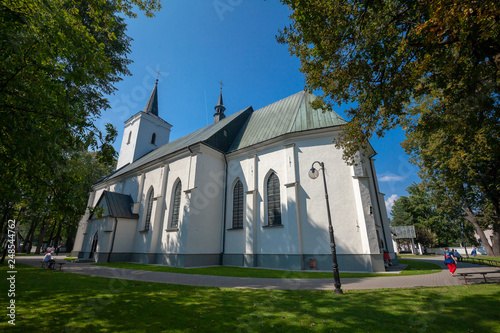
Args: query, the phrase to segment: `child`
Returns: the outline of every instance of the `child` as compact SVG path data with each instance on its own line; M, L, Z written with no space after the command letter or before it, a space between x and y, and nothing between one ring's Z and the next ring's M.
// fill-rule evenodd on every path
M445 250L444 255L445 259L445 263L448 267L452 277L453 275L454 277L454 273L456 270L456 260L452 253L453 252L450 252L448 247L446 247Z

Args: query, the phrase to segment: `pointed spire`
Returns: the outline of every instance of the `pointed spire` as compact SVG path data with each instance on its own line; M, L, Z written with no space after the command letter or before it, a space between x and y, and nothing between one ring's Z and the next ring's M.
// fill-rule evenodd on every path
M144 109L144 112L152 114L156 116L158 116L158 96L157 91L158 79L156 79L156 82L152 92L146 105Z
M225 118L225 116L224 112L226 109L224 105L223 106L222 88L223 84L221 80L220 85L221 83L220 92L218 103L214 108L216 111L216 113L214 115L214 123L215 123Z
M217 107L218 106L223 106L223 102L222 91L222 86L220 89L220 93L218 103Z

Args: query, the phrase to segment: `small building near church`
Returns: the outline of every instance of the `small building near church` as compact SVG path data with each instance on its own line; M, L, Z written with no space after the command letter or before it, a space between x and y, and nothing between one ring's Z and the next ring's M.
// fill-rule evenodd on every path
M367 151L360 151L355 165L347 165L342 158L342 151L332 144L346 122L338 114L312 108L310 103L317 98L312 94L302 91L254 111L251 106L226 116L221 91L212 124L171 142L169 138L172 125L158 116L158 93L156 84L145 108L127 120L116 171L94 184L87 203L90 208L80 222L73 253L80 258L93 258L98 262L126 261L184 267L222 265L300 270L308 270L311 258L318 270L331 270L332 262L323 179L310 179L307 174L315 160L324 163L340 271L376 272L385 270L381 249L386 248L394 259L394 253L383 195L379 191L373 159L375 152L368 143Z

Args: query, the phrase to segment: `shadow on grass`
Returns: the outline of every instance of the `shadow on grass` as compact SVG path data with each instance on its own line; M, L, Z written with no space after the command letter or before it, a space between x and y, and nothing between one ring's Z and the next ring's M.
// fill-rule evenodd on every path
M127 269L160 272L188 274L239 277L284 279L285 278L292 279L319 279L332 278L332 272L298 271L275 270L269 269L239 267L225 266L218 266L189 268L173 267L169 266L132 263L102 263L93 265L98 266ZM393 276L431 274L442 271L442 267L433 263L411 260L400 259L400 263L408 266L399 273L395 272L391 274L383 273L350 273L340 272L340 278L389 277Z
M488 332L498 331L498 310L500 299L500 284L451 287L389 290L345 291L345 295L334 295L332 291L255 290L193 287L84 276L23 266L18 268L16 287L16 326L12 327L6 322L0 323L0 330L7 328L15 332L105 332L217 331L228 332L237 331L250 332L275 331L280 332L337 331L341 332L366 331L382 332L391 331L413 331L422 332L449 331L451 323L461 331ZM6 279L2 279L0 285L3 291L7 286Z

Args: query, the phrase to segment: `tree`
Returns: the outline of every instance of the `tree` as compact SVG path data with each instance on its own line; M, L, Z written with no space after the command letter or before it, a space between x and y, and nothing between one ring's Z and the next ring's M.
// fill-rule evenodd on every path
M116 165L116 161L111 164L105 163L100 160L98 153L82 150L71 155L65 162L58 171L51 185L51 190L53 212L52 216L58 221L61 226L61 232L60 236L64 235L66 240L66 247L71 248L81 216L85 213L89 193L93 184L110 174Z
M119 81L121 76L130 74L126 66L131 62L126 56L129 51L130 39L126 34L126 25L120 11L133 16L131 5L136 4L145 9L147 14L151 16L151 11L159 8L158 0L102 1L55 0L51 1L17 0L13 1L2 1L0 15L0 153L1 176L5 175L5 170L16 170L15 179L38 170L40 178L50 175L54 162L63 159L65 152L77 146L101 151L101 157L111 161L115 154L110 141L115 132L110 124L106 128L109 135L102 134L94 124L102 109L109 107L104 95L114 92L114 83Z
M132 17L136 16L132 9L136 6L148 16L160 8L159 0L2 0L0 4L0 184L2 188L0 203L2 210L2 229L8 216L13 216L14 207L31 195L38 193L40 197L29 202L34 207L33 203L47 201L46 191L36 192L35 187L48 186L57 176L57 170L73 153L89 149L97 151L103 163L112 164L116 153L111 145L116 136L116 131L110 124L106 125L106 132L102 133L94 124L101 111L110 106L104 96L115 91L114 84L128 73L130 38L126 34L126 25L122 14Z
M444 246L453 246L461 241L461 236L463 232L465 243L477 245L477 240L474 235L475 230L489 255L496 255L494 248L490 246L484 234L484 230L491 227L490 223L494 220L494 212L490 206L482 206L482 201L477 199L478 193L468 192L468 198L464 198L463 194L455 193L450 189L445 187L443 182L421 172L422 183L414 184L407 188L409 196L404 196L395 201L392 211L391 225L414 225L417 233L417 241L430 246L429 240L435 239L435 245ZM471 201L472 197L476 197L476 201Z
M475 228L489 254L493 255L500 254L500 221L498 213L498 204L500 189L500 139L498 121L494 116L483 111L491 108L483 105L480 97L470 98L469 105L465 106L459 104L452 106L441 106L439 100L433 99L428 99L418 107L420 111L420 118L409 126L403 146L407 152L411 155L413 163L419 166L421 176L445 188L447 196L466 214L466 218ZM443 109L453 107L458 111L454 117L438 115L437 108ZM484 233L485 228L493 230L493 243L491 249Z
M431 0L427 1L281 0L292 9L292 23L279 34L278 41L289 45L290 52L299 58L308 89L322 91L316 105L332 109L335 104L350 103L355 106L346 111L351 119L337 144L345 148L345 158L349 160L374 135L380 137L388 130L401 125L409 135L405 147L419 165L426 168L449 189L464 199L466 191L458 191L458 184L462 183L484 201L496 214L490 214L495 239L500 239L500 145L500 102L500 2L492 0L476 1Z
M463 218L463 212L457 207L448 205L440 193L434 189L431 189L425 180L418 184L415 183L407 188L409 196L403 196L395 201L391 214L392 216L391 224L396 226L401 225L414 225L417 233L417 241L429 247L440 246L448 246L459 242L461 231L461 224L460 222ZM469 239L473 238L469 232Z
M405 118L415 116L412 112L415 99L439 90L445 101L452 103L466 100L479 94L483 99L496 104L499 91L500 49L500 4L493 0L478 1L472 0L455 1L447 0L438 0L411 2L406 1L300 0L281 0L292 9L290 26L281 31L278 37L279 42L288 44L290 52L301 60L301 71L306 75L306 86L312 90L320 89L323 104L330 108L339 103L356 103L347 113L353 118L347 127L343 143L352 156L374 133L380 137L385 131L400 125Z

